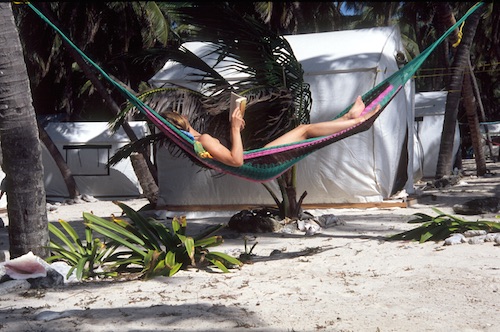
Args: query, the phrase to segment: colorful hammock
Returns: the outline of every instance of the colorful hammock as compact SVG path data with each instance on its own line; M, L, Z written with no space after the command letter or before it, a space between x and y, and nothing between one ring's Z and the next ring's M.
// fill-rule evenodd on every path
M30 3L26 4L48 24L91 65L95 67L107 80L123 93L132 104L141 112L158 128L181 149L196 159L205 166L220 172L233 175L250 181L263 182L275 179L295 164L313 152L321 148L347 137L369 129L377 117L403 86L415 73L435 48L442 42L478 8L484 3L479 2L475 5L459 20L445 32L442 36L406 65L366 93L362 97L366 107L362 114L371 111L378 103L382 108L377 114L361 124L331 135L313 138L289 144L272 147L244 151L244 164L240 167L229 166L210 158L204 158L195 151L195 141L190 137L163 118L159 114L114 80L86 55L61 31ZM336 117L337 118L348 112L352 104Z

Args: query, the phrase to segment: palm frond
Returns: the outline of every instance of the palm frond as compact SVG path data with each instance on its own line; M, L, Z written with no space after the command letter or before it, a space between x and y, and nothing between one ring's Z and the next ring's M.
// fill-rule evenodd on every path
M248 76L235 84L241 91L257 87L265 87L279 89L286 88L291 91L294 101L294 116L298 123L309 123L309 113L311 105L311 97L308 84L303 81L303 69L295 57L291 47L284 37L276 34L260 21L249 15L242 16L239 12L234 9L232 3L222 2L198 2L191 6L178 7L172 10L182 22L187 22L196 28L192 40L214 43L214 53L219 55L218 64L223 60L230 63L219 70L222 71L237 71ZM214 95L227 89L227 86L220 86L213 84L211 87ZM217 83L210 80L210 84Z
M165 140L166 140L165 136L159 133L148 135L137 140L127 144L116 150L114 154L109 158L108 162L108 166L112 166L115 165L122 160L127 158L133 153L137 151L145 151L153 144L160 144Z

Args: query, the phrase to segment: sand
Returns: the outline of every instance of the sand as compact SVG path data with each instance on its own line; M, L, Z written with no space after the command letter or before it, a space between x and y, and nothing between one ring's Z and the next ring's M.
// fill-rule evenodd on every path
M459 184L443 189L428 189L420 192L419 197L403 208L341 209L310 210L314 216L333 214L341 221L339 225L323 228L319 233L309 236L302 232L241 234L225 230L224 245L211 249L237 256L244 252L244 236L250 245L256 242L254 261L228 273L191 269L179 272L172 277L159 277L145 281L113 281L103 280L80 283L69 283L60 288L37 290L19 290L0 296L0 331L373 331L500 331L500 246L492 241L475 244L465 243L445 246L443 241L422 243L405 241L387 241L386 236L417 227L407 222L418 212L435 215L432 206L452 215L452 205L473 198L498 194L500 177L495 174L477 179L470 171ZM48 214L51 223L60 218L77 225L84 211L103 217L121 213L121 209L109 201L101 201L61 206ZM195 232L209 224L226 223L236 211L200 212L170 212L167 217L185 214L188 220L188 230ZM137 210L148 203L146 199L121 200ZM495 220L495 213L462 217L468 220ZM277 250L282 253L270 255Z

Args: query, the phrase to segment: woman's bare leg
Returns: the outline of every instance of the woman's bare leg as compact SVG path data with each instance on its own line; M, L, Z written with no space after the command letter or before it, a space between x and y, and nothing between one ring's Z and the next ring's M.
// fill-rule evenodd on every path
M287 144L303 140L309 138L330 135L349 128L365 121L379 111L380 107L379 105L372 111L360 117L360 115L366 106L359 95L349 112L340 118L331 121L309 124L300 125L264 146L268 147Z

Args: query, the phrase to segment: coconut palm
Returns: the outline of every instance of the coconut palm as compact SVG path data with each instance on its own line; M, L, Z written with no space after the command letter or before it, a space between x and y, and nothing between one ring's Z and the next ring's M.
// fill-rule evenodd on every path
M1 2L0 7L0 29L1 39L8 42L0 43L0 66L2 74L0 78L0 106L0 134L3 157L3 168L6 175L7 198L8 206L10 254L12 258L18 257L31 251L38 256L47 257L49 253L47 247L49 240L45 192L43 180L43 169L41 157L41 150L34 110L32 104L31 94L27 72L23 57L22 49L10 2Z
M470 54L470 50L479 21L484 10L484 5L471 15L464 26L462 39L454 56L451 79L449 84L443 128L440 145L436 174L436 179L452 174L453 146L453 140L458 112L458 108L462 94L462 90L464 77L464 71L469 68ZM484 175L486 170L484 160L477 163L481 167L477 169L478 175ZM471 89L466 89L470 93L464 97L467 103L472 103L473 95ZM481 134L473 131L476 126L471 125L471 134L478 136ZM484 154L480 154L484 158Z

